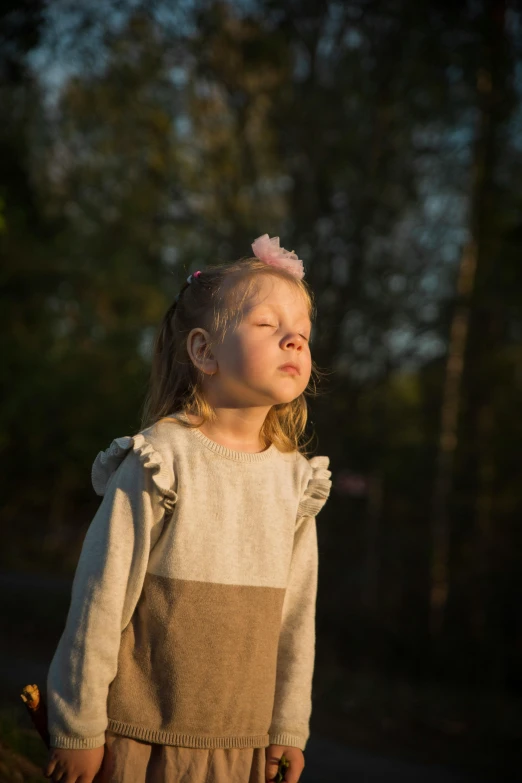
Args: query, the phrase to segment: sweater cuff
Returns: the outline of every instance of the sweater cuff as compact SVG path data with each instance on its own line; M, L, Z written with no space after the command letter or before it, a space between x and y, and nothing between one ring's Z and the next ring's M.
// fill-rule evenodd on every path
M89 737L85 738L77 736L71 736L59 734L50 734L50 746L55 748L76 749L92 749L103 746L105 743L105 732L93 737Z
M302 735L298 735L282 732L279 733L269 734L269 743L275 745L279 745L287 747L296 747L304 751L307 739Z

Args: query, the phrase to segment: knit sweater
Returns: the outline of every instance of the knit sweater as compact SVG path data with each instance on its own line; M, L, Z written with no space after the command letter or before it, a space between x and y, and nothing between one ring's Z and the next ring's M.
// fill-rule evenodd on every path
M51 663L47 681L48 716L51 746L63 748L93 748L104 745L106 730L144 741L197 748L251 748L277 744L304 749L308 738L315 645L315 612L318 566L316 516L327 500L331 486L328 456L306 458L296 451L284 454L273 444L260 453L235 451L176 421L187 417L180 412L134 435L116 438L93 462L92 487L103 498L85 536L74 579L66 624Z

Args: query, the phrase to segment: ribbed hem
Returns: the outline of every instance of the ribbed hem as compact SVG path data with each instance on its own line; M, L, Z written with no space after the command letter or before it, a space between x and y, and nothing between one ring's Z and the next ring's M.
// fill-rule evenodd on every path
M246 736L205 736L154 729L109 719L108 724L108 729L117 734L153 743L198 748L248 748L267 747L269 743L269 734L262 734Z
M83 738L83 737L54 734L50 734L50 746L52 747L70 749L91 749L103 746L105 743L105 732L93 737Z
M287 747L296 747L304 751L306 746L306 739L301 735L296 735L285 733L281 733L277 734L269 734L269 744L280 745Z
M231 449L210 439L197 428L189 427L188 430L205 446L212 451L226 458L243 462L259 462L271 459L275 456L278 451L274 443L270 444L268 448L260 452L248 452ZM182 410L171 415L188 422L190 421Z

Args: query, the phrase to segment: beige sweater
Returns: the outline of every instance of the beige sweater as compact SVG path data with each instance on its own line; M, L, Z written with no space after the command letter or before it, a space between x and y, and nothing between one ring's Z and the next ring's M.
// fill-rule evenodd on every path
M65 748L92 748L104 745L106 729L129 737L150 742L199 748L266 747L269 743L304 748L308 739L315 643L315 611L317 580L316 515L326 502L331 486L328 456L304 457L300 453L284 454L272 444L265 452L251 453L232 450L175 421L164 421L131 437L119 437L95 459L92 470L93 489L104 497L87 531L73 583L71 601L65 628L48 671L47 694L51 746Z

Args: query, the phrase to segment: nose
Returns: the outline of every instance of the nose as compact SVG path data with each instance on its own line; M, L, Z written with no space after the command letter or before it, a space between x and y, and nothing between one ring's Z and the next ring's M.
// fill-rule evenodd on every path
M288 336L284 338L284 344L285 348L294 348L300 351L303 349L304 339L300 334L296 333Z

